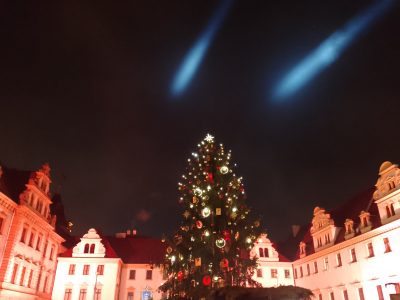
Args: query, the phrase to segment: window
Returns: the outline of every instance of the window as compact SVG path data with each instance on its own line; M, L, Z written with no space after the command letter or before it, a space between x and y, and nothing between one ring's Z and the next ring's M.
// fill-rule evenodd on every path
M97 268L97 275L103 275L104 273L104 265L98 265Z
M85 244L84 249L84 253L89 253L89 244Z
M264 255L263 248L259 248L259 257L264 257Z
M30 270L29 276L27 284L27 287L32 288L32 282L33 274L33 270Z
M4 221L4 217L0 217L0 234L2 234L2 232Z
M359 299L361 300L365 300L364 293L363 292L363 288L361 287L359 288L358 289Z
M285 275L285 278L290 278L290 270L289 269L285 269L284 271Z
M68 275L74 275L75 273L75 266L77 265L73 264L70 264L69 267Z
M96 288L95 291L94 300L101 300L101 290L102 292L101 288Z
M311 275L310 274L310 267L308 263L307 265L307 276Z
M303 276L303 270L301 265L300 267L300 278L304 277Z
M16 282L16 277L18 269L18 264L14 264L12 275L11 279L11 283L15 284Z
M324 269L325 271L328 270L329 264L328 257L325 257L324 260Z
M146 280L151 280L152 278L152 270L146 270Z
M90 253L94 253L95 248L95 244L91 244L90 247Z
M342 265L341 254L339 253L338 252L336 256L337 262L337 267L341 267Z
M66 288L64 294L64 300L71 300L72 293L72 289L70 288Z
M330 242L330 235L329 234L325 234L325 244L331 243Z
M83 275L88 275L88 273L89 275L90 265L84 265L83 268Z
M39 252L40 249L42 237L41 233L40 235L38 235L36 243L36 250L38 250Z
M314 272L317 273L318 273L318 265L317 261L314 261Z
M330 292L330 300L334 300L335 299L334 296L334 292Z
M26 272L26 267L23 267L21 272L20 279L20 285L23 286L25 274Z
M317 247L321 247L322 245L322 240L320 236L317 240Z
M262 278L263 277L262 270L263 269L257 269L257 277Z
M129 278L130 280L134 280L136 275L136 270L130 270L129 273Z
M367 245L368 253L368 257L374 257L374 252L373 245L372 243L368 243Z
M54 250L55 249L54 245L51 245L50 253L49 258L49 260L53 260Z
M133 300L134 293L132 292L128 292L127 296L127 300Z
M269 252L268 248L264 248L264 255L265 257L269 257Z
M391 250L390 243L388 238L385 238L383 239L385 248L385 253L391 252Z
M47 288L48 276L45 276L43 287L43 292L46 292Z
M384 300L383 292L382 287L381 285L377 285L377 289L378 297L379 300Z
M278 277L277 274L277 269L271 269L271 278L277 278Z
M28 229L24 227L22 231L20 241L24 243L26 238L27 230Z
M79 300L86 300L87 290L85 289L80 289L79 298Z
M294 278L297 279L297 269L294 269Z
M389 218L393 216L394 214L395 216L395 212L393 204L393 203L386 206L386 210L387 218Z
M322 294L319 294L318 297L319 300L322 300Z
M367 227L368 225L367 217L362 217L362 223L363 227Z
M34 239L35 235L34 231L32 231L30 236L28 245L33 248L34 243Z
M355 248L353 248L350 250L351 262L357 262L356 251L355 253Z
M345 300L349 300L348 294L347 290L343 290L343 299Z

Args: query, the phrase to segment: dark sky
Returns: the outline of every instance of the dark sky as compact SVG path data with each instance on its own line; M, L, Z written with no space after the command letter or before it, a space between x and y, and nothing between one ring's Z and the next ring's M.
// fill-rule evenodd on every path
M68 215L76 225L74 233L79 234L91 227L98 227L108 234L137 226L139 233L159 236L176 228L182 208L178 205L177 181L184 171L186 159L206 133L210 132L232 152L232 159L239 164L238 175L243 175L249 204L257 214L263 215L263 222L274 239L284 238L292 224L310 222L315 205L331 209L361 190L375 184L379 166L385 160L400 162L399 116L400 108L400 5L395 6L349 47L337 61L297 94L283 102L274 102L268 95L287 70L372 1L265 1L236 1L189 88L179 101L170 101L169 85L183 57L206 25L218 3L214 1L169 1L0 1L0 161L10 167L36 169L48 161L53 169L53 191L61 191ZM150 218L144 223L135 216L141 211L150 212Z

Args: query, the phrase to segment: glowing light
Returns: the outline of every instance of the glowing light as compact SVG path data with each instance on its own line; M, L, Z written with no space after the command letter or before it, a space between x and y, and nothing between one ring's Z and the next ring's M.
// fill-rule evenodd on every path
M190 50L186 55L173 80L171 88L171 93L173 97L177 97L181 95L184 91L190 82L203 59L215 35L220 27L228 12L233 0L224 0L216 11L208 25Z
M301 88L322 71L336 60L339 56L363 30L366 30L371 23L385 12L395 0L382 0L381 1L377 1L352 19L342 28L335 32L324 41L313 51L307 56L282 79L275 90L273 96L276 99L282 99L288 97Z

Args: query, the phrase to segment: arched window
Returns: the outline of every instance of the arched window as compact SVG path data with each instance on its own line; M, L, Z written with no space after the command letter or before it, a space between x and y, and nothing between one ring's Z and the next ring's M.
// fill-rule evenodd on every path
M264 255L263 248L259 248L259 257L264 257Z
M84 253L89 253L89 244L85 244L84 249Z
M90 253L94 253L95 248L95 244L91 244L90 249Z
M264 255L265 257L269 257L269 252L268 248L264 248Z

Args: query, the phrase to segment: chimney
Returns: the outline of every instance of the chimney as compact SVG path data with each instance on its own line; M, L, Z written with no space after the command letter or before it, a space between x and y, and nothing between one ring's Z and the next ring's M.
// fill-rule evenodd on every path
M117 238L126 238L126 233L124 232L119 232L121 233L116 233L115 236Z
M292 233L293 237L296 237L298 234L300 230L300 225L292 225Z

